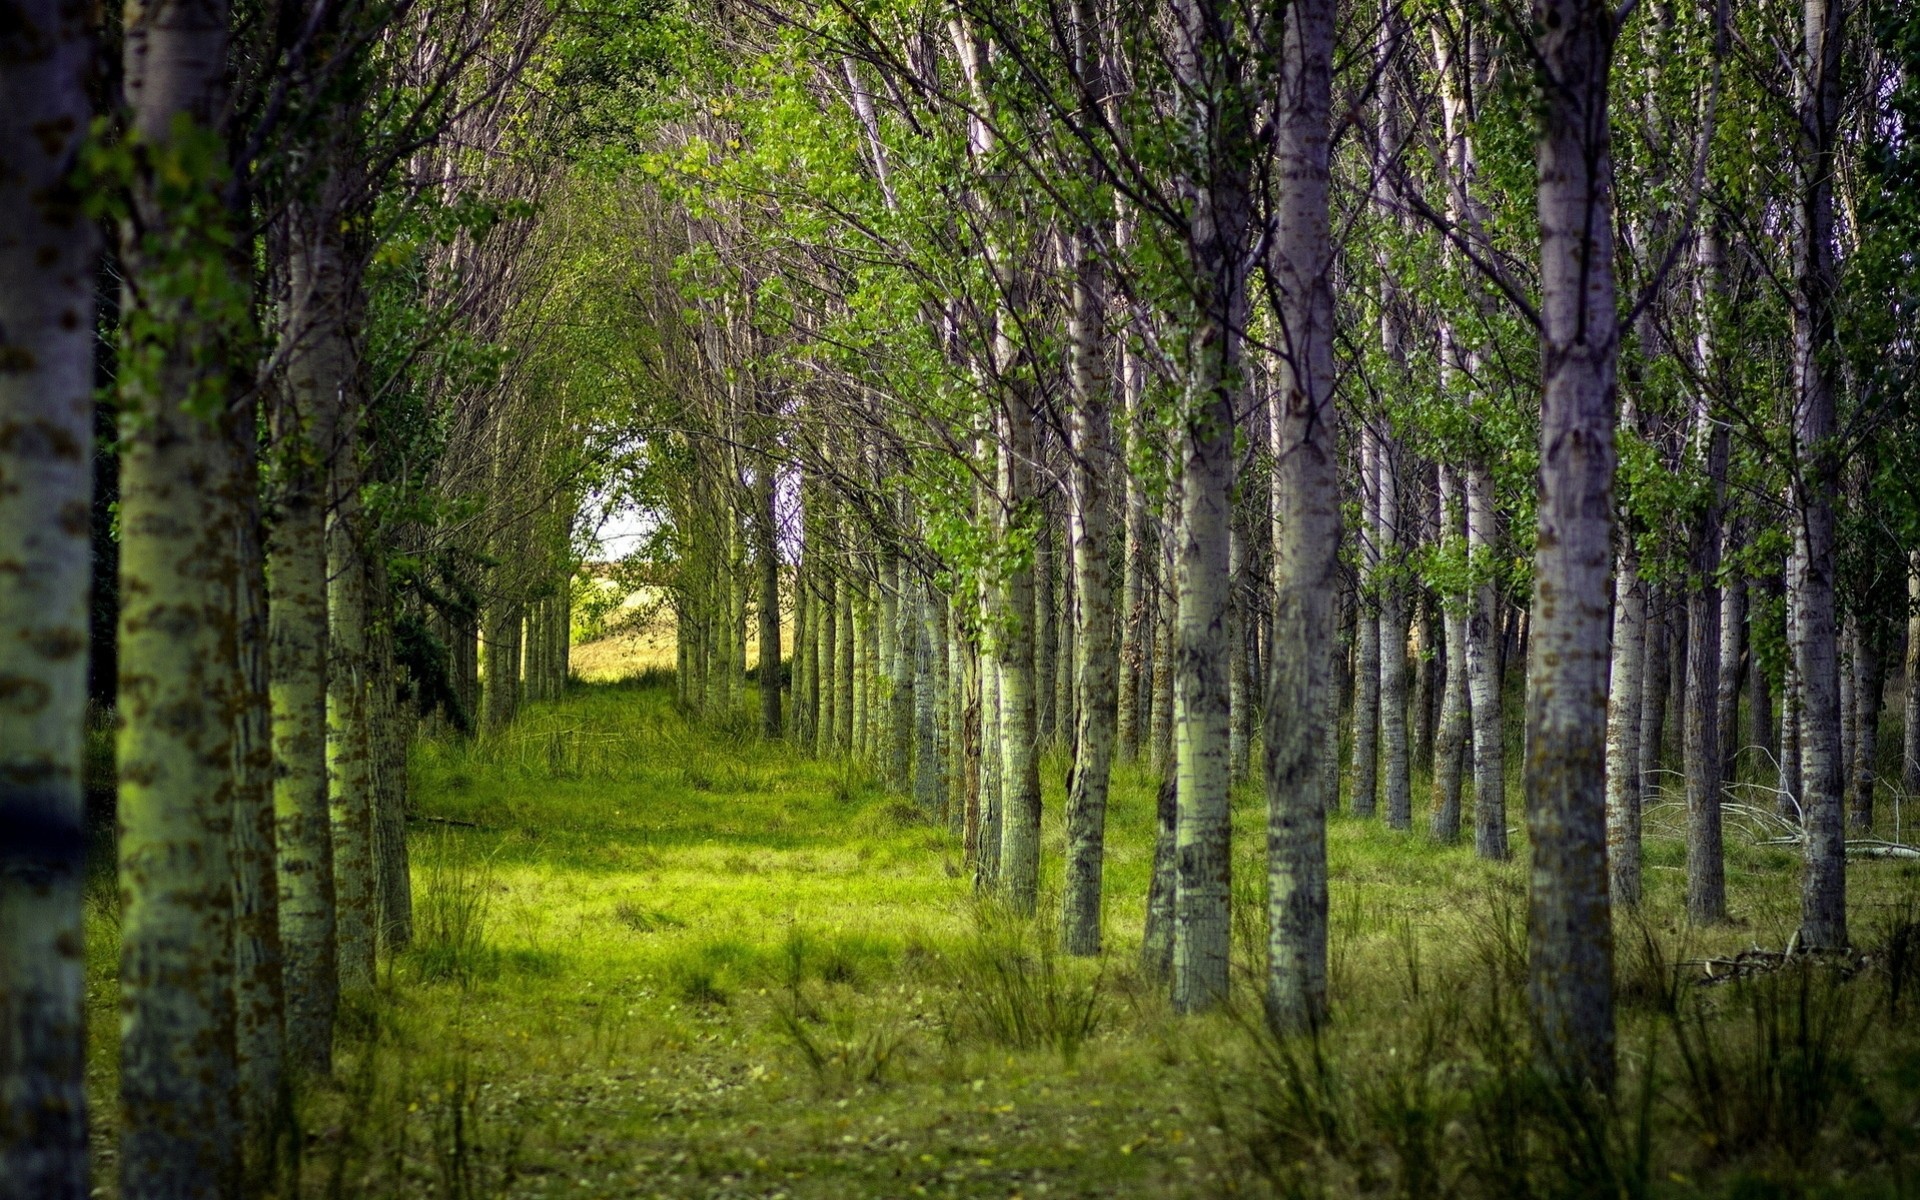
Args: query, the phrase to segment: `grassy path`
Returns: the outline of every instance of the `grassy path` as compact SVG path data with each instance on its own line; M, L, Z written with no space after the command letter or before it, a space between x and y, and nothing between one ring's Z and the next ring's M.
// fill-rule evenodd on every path
M1596 1117L1587 1133L1565 1127L1567 1109L1528 1084L1519 967L1524 944L1523 870L1345 817L1331 823L1333 1026L1319 1055L1273 1048L1230 1015L1178 1022L1134 967L1151 852L1151 780L1131 767L1117 777L1110 831L1107 957L1096 963L1060 960L1051 950L1064 759L1047 759L1043 920L1022 924L975 902L954 841L844 763L809 760L780 745L691 726L672 710L670 683L580 686L503 734L466 744L424 741L414 755L417 948L388 966L378 991L350 999L336 1074L301 1097L300 1195L331 1197L952 1197L1205 1196L1280 1191L1331 1195L1560 1194L1595 1172L1605 1192L1695 1195L1761 1170L1882 1190L1920 1156L1920 1008L1869 1030L1873 1000L1845 992L1757 992L1750 1022L1731 991L1676 1010L1677 961L1784 944L1796 917L1794 858L1729 838L1729 893L1740 924L1702 932L1680 924L1681 846L1654 828L1644 918L1620 923L1623 1057L1631 1086L1653 1062L1659 1103ZM1741 1046L1768 1036L1822 1066L1794 1127L1843 1128L1818 1155L1783 1134L1767 1108L1713 1117L1717 1097L1792 1086ZM1262 959L1262 802L1250 787L1236 797L1236 954L1242 1010L1255 1012L1254 965ZM98 901L92 935L101 1180L110 1182L113 1000L110 900ZM1918 895L1912 864L1864 863L1854 868L1857 937ZM1720 1079L1692 1086L1676 1065L1681 1012L1708 1014ZM1637 1112L1652 1113L1651 1160L1637 1157Z

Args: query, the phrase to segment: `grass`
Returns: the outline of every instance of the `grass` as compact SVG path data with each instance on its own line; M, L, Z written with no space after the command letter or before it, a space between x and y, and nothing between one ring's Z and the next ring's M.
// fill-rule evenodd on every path
M1504 865L1342 815L1329 828L1334 1019L1319 1039L1275 1043L1255 1021L1264 811L1252 787L1235 796L1236 1003L1229 1013L1180 1020L1134 967L1151 857L1153 781L1131 765L1118 771L1111 815L1105 957L1089 963L1055 953L1051 905L1032 923L974 899L949 834L903 810L859 766L691 725L672 710L670 681L581 686L497 736L419 744L413 758L419 944L349 1005L335 1077L302 1088L300 1196L441 1197L1351 1196L1915 1196L1920 1163L1920 875L1909 862L1869 861L1852 868L1854 925L1866 958L1800 965L1703 987L1695 962L1785 944L1798 916L1793 860L1729 838L1729 900L1738 924L1701 931L1684 925L1678 850L1657 833L1649 847L1646 905L1619 924L1622 1082L1613 1104L1555 1088L1532 1073L1522 992L1525 845ZM111 1125L111 902L91 903L95 1112ZM1064 757L1047 757L1044 895L1058 891Z

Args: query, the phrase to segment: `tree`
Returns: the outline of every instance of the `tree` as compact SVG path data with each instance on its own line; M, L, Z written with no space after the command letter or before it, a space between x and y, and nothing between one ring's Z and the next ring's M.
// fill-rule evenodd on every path
M88 1195L82 957L83 739L86 724L95 258L98 239L74 175L88 123L92 33L82 7L45 0L15 5L0 30L0 226L0 586L0 1179L22 1195L71 1200Z

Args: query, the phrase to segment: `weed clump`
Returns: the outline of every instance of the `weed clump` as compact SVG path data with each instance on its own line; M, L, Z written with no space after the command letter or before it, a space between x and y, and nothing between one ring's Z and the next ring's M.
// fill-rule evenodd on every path
M1019 1050L1051 1049L1069 1064L1109 1018L1105 976L1102 969L1065 961L1049 933L988 903L977 906L974 931L955 948L935 957L935 973L949 998L939 1017L949 1044L977 1040Z
M415 940L409 956L419 977L425 982L454 982L466 985L499 972L498 956L487 940L494 880L492 857L476 855L462 839L442 834L420 858L422 883L415 909Z

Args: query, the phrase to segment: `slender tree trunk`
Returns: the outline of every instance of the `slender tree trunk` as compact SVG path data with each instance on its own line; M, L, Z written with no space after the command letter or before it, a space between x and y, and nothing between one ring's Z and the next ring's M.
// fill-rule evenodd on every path
M1032 564L1022 563L1009 567L1001 584L1001 597L994 638L998 678L1000 761L1002 775L1000 877L1005 896L1017 914L1031 914L1037 905L1041 803L1038 769L1037 683L1035 665L1037 635ZM1023 502L1034 494L1031 469L1035 445L1034 412L1025 394L1009 396L1000 440L999 493L1010 507L1007 524L1018 518ZM1010 347L996 350L1004 364L1014 361Z
M1175 531L1179 524L1179 497L1177 488L1170 488L1160 532L1161 562L1157 577L1156 602L1157 614L1153 640L1151 691L1150 750L1149 765L1156 774L1164 774L1173 758L1174 734L1174 630L1177 618L1177 590L1174 571Z
M1436 732L1433 765L1432 835L1436 841L1450 844L1460 837L1462 809L1462 774L1470 728L1470 714L1465 652L1468 596L1464 593L1444 598L1442 612L1445 644L1444 677L1440 716ZM1465 537L1465 507L1462 483L1455 467L1442 463L1439 474L1442 552L1463 549Z
M333 835L339 971L343 987L367 987L374 983L377 921L372 792L372 742L369 726L368 608L364 519L358 499L358 472L341 473L337 464L336 493L328 534L330 657L327 707L329 798ZM520 641L517 622L511 652L517 660Z
M278 517L272 532L268 558L270 686L275 774L273 787L279 867L279 903L287 1005L285 1023L289 1061L318 1074L330 1071L338 985L335 890L326 751L328 657L325 463L334 453L339 420L338 397L351 358L342 323L338 222L325 219L333 205L324 203L294 213L289 236L291 312L283 335L297 350L288 357L286 392L278 395L272 411L273 432L280 448ZM468 634L462 662L475 660L472 630L456 621Z
M93 62L92 14L83 6L46 0L22 0L0 25L0 211L7 223L0 245L0 493L0 676L7 681L0 706L0 1041L0 1189L47 1200L79 1200L88 1195L87 1107L84 1085L83 763L87 697L93 420L94 280L99 237L68 178L89 124L88 86Z
M1208 1010L1227 999L1231 946L1231 850L1227 615L1236 409L1243 390L1242 342L1247 316L1245 264L1250 222L1250 181L1244 148L1253 138L1231 42L1236 14L1223 0L1175 0L1171 69L1181 83L1193 153L1191 205L1183 246L1193 325L1186 332L1177 557L1177 620L1174 631L1175 753L1178 787L1173 1003L1182 1013Z
M1476 854L1485 859L1503 860L1509 856L1506 819L1501 669L1495 640L1498 623L1495 591L1491 579L1486 577L1495 543L1495 512L1491 471L1482 460L1473 460L1467 467L1467 531L1470 560L1476 563L1472 607L1468 615L1465 648L1472 732Z
M763 462L757 474L754 498L755 551L758 568L758 655L757 666L761 735L767 738L779 738L783 732L781 705L781 668L782 654L780 620L779 565L774 506L774 473L770 462Z
M1794 270L1795 443L1801 460L1795 480L1797 510L1795 575L1790 584L1797 623L1797 658L1803 702L1801 751L1806 860L1802 892L1801 942L1810 949L1840 948L1848 945L1834 591L1836 574L1835 504L1839 480L1834 385L1828 353L1833 336L1832 169L1838 119L1844 6L1834 0L1804 0L1803 68L1797 72L1800 114L1799 180Z
M1909 797L1920 796L1920 548L1908 552L1908 586L1909 614L1907 622L1907 640L1904 661L1904 690L1902 765L1901 790Z
M1858 640L1857 618L1851 613L1839 619L1839 697L1841 784L1844 796L1851 797L1857 759L1856 737L1859 725L1857 697L1857 675L1856 668Z
M384 560L376 555L367 564L371 616L368 639L369 788L372 805L376 895L377 947L389 957L402 953L412 945L413 927L411 879L406 826L408 814L407 747L413 733L414 709L403 690L393 639L393 620L396 609ZM549 630L556 621L554 600L550 597L543 601ZM550 669L547 674L549 695L556 695Z
M1229 529L1229 600L1226 639L1229 655L1229 740L1228 759L1230 784L1236 784L1247 776L1252 728L1251 678L1248 652L1248 624L1245 597L1248 592L1246 538L1236 520Z
M904 559L895 558L889 573L889 582L895 593L894 614L896 622L892 684L890 691L889 744L889 774L903 793L914 787L913 771L919 674L918 657L919 627L918 606L914 597L916 586L911 580L911 571Z
M1076 662L1070 671L1078 689L1073 765L1066 807L1067 844L1062 923L1062 944L1069 954L1092 955L1101 952L1104 839L1118 700L1112 577L1110 481L1115 470L1108 397L1113 387L1104 351L1106 291L1099 263L1085 234L1075 244L1074 310L1069 332L1074 406L1070 416L1071 468L1070 550L1076 582L1075 633Z
M1882 676L1882 653L1877 619L1856 623L1854 769L1852 774L1848 824L1855 831L1870 832L1873 824L1874 790L1877 782L1878 728L1881 706Z
M1543 386L1538 513L1527 695L1526 815L1532 848L1528 916L1529 988L1540 1058L1555 1073L1609 1091L1614 1077L1611 938L1606 851L1605 728L1609 662L1608 583L1611 572L1617 331L1611 230L1608 95L1614 36L1614 8L1594 0L1542 0L1536 7L1536 44L1543 99L1538 143Z
M1795 611L1794 582L1797 575L1797 550L1789 553L1785 581L1788 593L1785 616L1786 638L1789 651L1783 673L1777 808L1778 814L1798 823L1804 823L1802 766L1801 713L1804 697L1798 670L1799 647L1798 622Z
M1377 546L1386 568L1380 599L1379 653L1380 657L1380 721L1382 784L1387 824L1394 829L1410 829L1412 825L1408 715L1407 594L1399 575L1401 552L1399 464L1393 443L1384 440L1378 446L1379 490Z
M1333 402L1333 301L1330 281L1329 122L1335 7L1331 0L1294 0L1283 17L1281 106L1275 134L1283 216L1269 267L1279 282L1291 344L1280 357L1269 422L1277 461L1273 495L1275 608L1268 668L1264 763L1268 805L1268 974L1264 1009L1270 1026L1281 1034L1317 1028L1327 1013L1327 880L1325 819L1334 799L1328 756L1338 750L1326 733L1336 725L1337 695L1333 674L1340 510Z
M160 284L160 273L181 267L148 259L144 248L171 238L170 249L209 271L216 285L238 289L218 209L189 215L162 200L155 175L141 174L134 182L134 221L125 238L129 309L146 304L144 326L167 332L128 347L120 380L122 412L132 418L122 431L119 741L120 989L120 1194L130 1200L227 1196L237 1187L233 975L233 726L229 717L238 647L234 604L237 564L228 489L232 467L223 423L203 416L225 402L230 380L221 368L233 332ZM226 111L227 7L217 2L187 6L163 4L127 13L123 59L134 135L158 161L192 172L185 139L219 138ZM211 172L189 185L212 192L221 181Z
M836 565L834 579L835 618L832 624L831 659L834 705L833 744L841 755L853 755L855 653L853 613L854 601L850 562L844 560Z
M1170 984L1173 972L1178 803L1176 775L1169 769L1162 777L1156 795L1155 837L1141 949L1140 969L1148 979Z
M233 457L229 503L234 520L236 646L233 772L234 787L233 894L234 900L237 1111L240 1118L245 1186L257 1191L270 1185L277 1170L277 1133L290 1127L290 1093L285 1089L285 999L273 794L272 716L269 698L268 615L255 406L246 403L235 413L227 433Z
M1117 751L1120 758L1131 762L1139 757L1144 736L1151 730L1147 687L1151 675L1147 654L1155 591L1152 576L1153 557L1149 534L1149 516L1144 485L1133 470L1124 470L1125 540L1117 721ZM1122 391L1126 404L1124 415L1127 462L1131 462L1138 445L1140 397L1145 370L1126 341L1122 340Z
M911 607L917 627L914 669L917 677L913 693L915 709L914 796L916 806L929 817L938 817L945 801L944 773L947 687L946 676L947 653L944 605L937 601L930 587L916 580L911 590Z
M1380 545L1378 541L1379 519L1380 442L1369 424L1360 423L1360 488L1361 526L1358 551L1360 585L1355 652L1355 676L1352 717L1352 810L1355 816L1371 817L1377 809L1380 694L1380 619L1378 598Z
M1642 892L1641 829L1643 793L1640 766L1640 724L1647 630L1646 585L1639 577L1639 557L1630 535L1623 537L1615 579L1611 676L1607 724L1608 852L1612 903L1621 906L1638 905Z
M1695 428L1702 445L1707 493L1691 529L1692 586L1689 593L1684 748L1688 818L1687 855L1687 904L1690 920L1703 924L1723 922L1727 917L1721 803L1722 754L1718 694L1721 671L1721 596L1718 581L1722 557L1723 513L1730 446L1729 426L1714 417L1711 398L1703 394L1696 398ZM1698 234L1696 255L1699 272L1700 354L1703 375L1715 379L1721 374L1715 328L1722 302L1724 263L1719 231L1710 221Z
M1722 590L1720 659L1716 701L1721 744L1720 780L1723 788L1735 782L1740 745L1739 718L1739 696L1745 673L1748 584L1743 574L1735 573ZM1740 528L1729 528L1726 557L1730 557L1740 546Z
M1670 624L1667 613L1672 593L1666 588L1649 585L1647 592L1646 641L1643 657L1639 763L1642 796L1658 793L1661 785L1663 733L1668 699L1672 644Z

